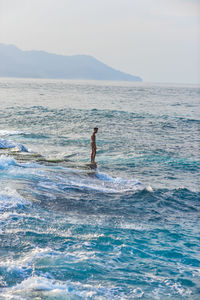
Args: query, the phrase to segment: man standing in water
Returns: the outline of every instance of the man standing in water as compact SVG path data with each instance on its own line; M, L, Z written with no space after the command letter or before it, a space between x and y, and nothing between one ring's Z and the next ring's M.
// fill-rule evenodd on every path
M91 157L91 164L92 164L96 165L95 161L96 151L96 136L95 136L98 131L98 129L99 128L95 127L93 132L91 136L91 143L90 145L92 150Z

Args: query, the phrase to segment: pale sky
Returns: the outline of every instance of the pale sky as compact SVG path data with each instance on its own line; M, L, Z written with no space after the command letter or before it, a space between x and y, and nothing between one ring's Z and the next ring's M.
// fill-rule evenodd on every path
M200 0L0 0L0 43L13 44L23 50L43 50L49 52L66 55L85 54L91 55L112 67L128 73L142 77L145 82L200 83Z

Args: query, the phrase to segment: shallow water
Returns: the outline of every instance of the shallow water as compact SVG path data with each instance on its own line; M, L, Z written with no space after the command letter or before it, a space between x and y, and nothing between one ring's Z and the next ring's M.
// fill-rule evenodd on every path
M200 228L199 224L200 216L200 174L199 143L200 121L200 89L196 86L176 86L136 83L96 82L28 79L0 79L0 86L0 218L0 299L179 299L198 299L200 294ZM97 170L90 169L87 165L90 159L90 136L94 126L100 127L97 136Z

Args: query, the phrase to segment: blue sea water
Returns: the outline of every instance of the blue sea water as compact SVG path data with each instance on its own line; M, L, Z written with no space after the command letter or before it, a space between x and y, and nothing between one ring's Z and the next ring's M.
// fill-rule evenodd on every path
M26 79L0 79L0 279L0 299L140 299L200 299L200 293L200 146L199 140L200 126L200 90L198 86L148 84L136 83ZM95 125L99 127L97 138L97 170L90 169L87 165L90 161L90 136Z

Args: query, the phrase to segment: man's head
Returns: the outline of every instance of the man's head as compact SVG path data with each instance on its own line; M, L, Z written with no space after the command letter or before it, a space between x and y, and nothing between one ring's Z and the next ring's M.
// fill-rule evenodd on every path
M94 129L94 133L97 133L98 132L98 128L96 126Z

